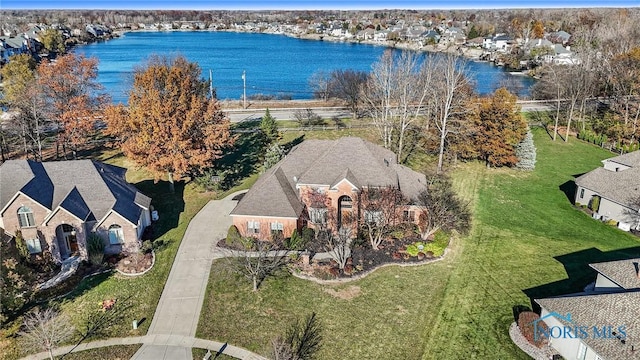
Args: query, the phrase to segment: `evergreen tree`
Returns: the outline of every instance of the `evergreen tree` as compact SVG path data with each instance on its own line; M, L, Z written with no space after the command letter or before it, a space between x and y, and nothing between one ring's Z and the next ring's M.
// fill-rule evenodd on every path
M276 119L270 115L269 109L267 108L263 117L260 124L260 128L266 137L268 145L280 138L279 134Z
M468 39L473 39L479 36L480 36L475 26L476 25L472 25L467 36Z
M529 129L526 134L524 139L516 146L516 155L518 159L518 163L516 165L517 168L523 170L534 170L536 161L536 148L533 139L533 135Z
M276 143L272 145L267 150L265 155L264 166L265 171L273 166L281 160L285 155L285 151L283 147Z

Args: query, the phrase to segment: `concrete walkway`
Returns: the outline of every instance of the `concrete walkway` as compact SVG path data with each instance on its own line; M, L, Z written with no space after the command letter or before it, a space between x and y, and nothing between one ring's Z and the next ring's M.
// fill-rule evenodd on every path
M228 229L232 222L229 214L238 202L232 199L241 192L229 195L225 199L210 201L191 221L182 240L148 332L147 336L156 336L171 339L194 339L205 294L213 258L223 257L216 245L217 241L225 237ZM190 343L160 343L145 343L131 360L192 360Z
M192 356L191 348L198 348L209 349L214 355L224 344L218 342L195 338L191 337L163 335L147 335L139 337L114 338L86 343L80 345L73 351L75 352L111 346L138 344L143 344L138 353L145 347L144 356L155 359L178 359L186 357L191 360ZM228 344L223 353L240 359L257 360L266 360L266 359L247 350ZM42 352L41 353L30 355L21 360L38 360L49 359L48 352ZM67 353L73 346L64 346L54 350L54 356L59 356Z

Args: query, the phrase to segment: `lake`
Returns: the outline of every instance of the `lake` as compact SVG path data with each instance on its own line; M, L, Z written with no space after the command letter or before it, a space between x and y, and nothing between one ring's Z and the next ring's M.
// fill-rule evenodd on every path
M241 99L243 91L242 72L246 71L247 96L262 94L289 96L294 99L311 99L313 95L308 83L309 78L318 71L329 72L336 69L349 69L370 71L371 65L379 59L386 47L361 44L296 39L282 35L225 32L176 31L172 32L130 32L117 39L75 47L74 52L99 58L98 80L116 103L126 103L135 67L142 65L152 54L173 55L183 55L190 61L199 63L204 78L208 78L211 69L214 86L219 99ZM481 94L492 93L504 79L510 78L521 85L525 96L534 80L528 77L509 74L501 68L486 62L469 62L470 75L476 84L476 91Z

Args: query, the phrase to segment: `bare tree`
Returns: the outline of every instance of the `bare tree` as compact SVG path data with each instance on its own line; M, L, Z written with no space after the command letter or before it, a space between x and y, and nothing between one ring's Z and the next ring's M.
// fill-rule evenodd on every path
M460 61L458 58L452 55L445 55L437 60L434 67L436 78L433 88L434 92L432 103L433 111L432 115L434 122L439 134L438 161L437 169L438 173L442 173L444 155L447 137L452 132L456 131L456 126L461 125L456 123L468 109L467 101L471 95L471 91L469 81L465 73L465 63Z
M331 231L325 230L318 235L325 238L325 248L333 260L337 263L340 270L344 270L348 259L351 255L352 232L349 227L343 227L338 230L337 234L332 233Z
M242 239L246 246L246 251L242 252L238 257L230 258L231 267L235 272L244 276L252 282L252 287L253 291L257 291L260 285L266 278L285 265L287 261L287 251L278 249L273 242L265 241L260 241L248 238Z
M54 360L53 350L63 343L69 340L73 335L75 330L68 317L51 308L42 311L38 309L34 312L27 314L24 319L24 330L19 333L21 335L26 347L36 351L40 350L48 352L50 360Z
M450 180L446 177L441 175L437 175L430 178L428 189L420 193L418 197L418 204L421 208L418 223L422 238L426 240L429 236L441 229L448 231L452 230L456 230L462 233L466 233L470 225L471 216L467 206L457 196L453 190Z
M367 73L362 71L348 70L336 70L331 73L331 77L329 85L329 96L341 99L345 101L352 112L354 118L358 118L358 112L361 101L361 87L367 80Z
M394 187L390 186L382 188L368 187L362 190L360 194L359 206L363 212L362 228L367 235L371 246L373 250L378 250L382 242L389 233L394 225L398 223L400 219L400 206L406 204L407 202L400 190Z
M279 336L272 341L274 360L311 360L315 359L318 351L322 344L322 326L317 317L315 312L309 314L301 323L298 319L288 328L284 335Z
M331 75L324 71L318 71L312 75L309 79L309 85L313 92L313 97L321 99L324 101L328 101L330 94L330 87Z
M372 71L367 82L363 87L362 97L372 121L380 136L386 148L395 148L398 158L402 159L407 131L423 118L426 108L427 102L430 98L433 75L432 66L433 62L432 57L426 57L420 66L419 57L412 52L403 52L398 56L394 56L393 51L387 50L381 57L379 61L372 66Z

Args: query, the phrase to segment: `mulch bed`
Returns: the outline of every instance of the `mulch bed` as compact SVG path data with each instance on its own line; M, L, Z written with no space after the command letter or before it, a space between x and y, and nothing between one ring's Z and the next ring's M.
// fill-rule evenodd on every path
M107 258L107 261L111 264L118 270L126 274L132 274L132 275L141 273L151 267L153 263L153 256L150 252L143 254L126 256L121 254L112 255Z

